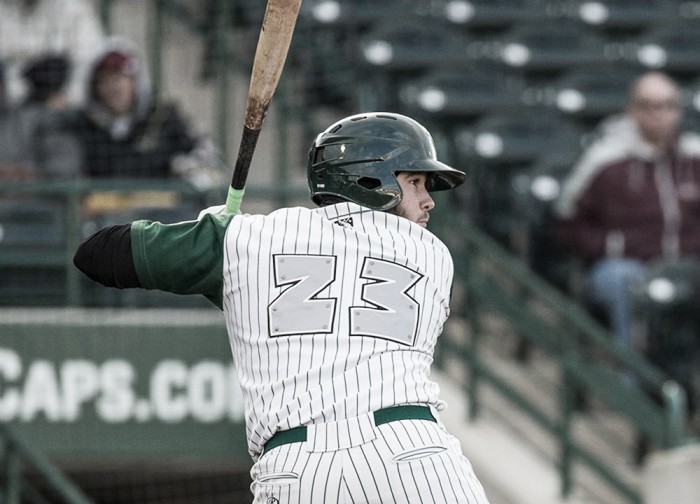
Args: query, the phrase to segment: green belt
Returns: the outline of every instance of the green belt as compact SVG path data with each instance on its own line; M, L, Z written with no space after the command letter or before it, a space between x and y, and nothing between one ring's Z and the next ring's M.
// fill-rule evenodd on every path
M379 426L393 421L410 419L425 420L437 422L428 406L412 405L401 405L392 407L381 409L374 412L375 425ZM292 429L276 432L267 442L264 446L262 454L274 448L285 444L297 442L302 442L307 440L307 426L301 426Z

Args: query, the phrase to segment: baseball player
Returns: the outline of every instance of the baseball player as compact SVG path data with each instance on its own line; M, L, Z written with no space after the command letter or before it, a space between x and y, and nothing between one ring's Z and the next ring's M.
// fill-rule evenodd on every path
M244 394L248 448L253 460L251 489L256 503L488 503L487 498L456 438L447 433L438 415L446 406L438 397L438 385L429 379L434 347L448 315L453 263L447 247L426 228L434 202L429 192L455 188L464 182L466 174L437 161L431 134L412 118L390 113L366 113L342 119L317 136L309 154L308 181L315 208L284 208L265 215L227 214L211 210L202 212L197 220L171 224L143 221L105 228L83 241L73 261L87 276L107 286L158 289L179 294L203 294L224 312L233 358Z

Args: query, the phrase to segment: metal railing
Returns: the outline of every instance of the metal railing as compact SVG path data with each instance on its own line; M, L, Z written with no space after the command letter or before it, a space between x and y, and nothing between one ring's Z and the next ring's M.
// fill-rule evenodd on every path
M460 355L467 364L469 374L467 389L470 417L475 418L483 412L482 388L488 385L547 432L558 447L558 465L562 496L569 496L574 486L572 471L575 462L583 464L631 503L641 503L640 491L619 475L611 462L603 459L573 437L573 420L580 394L600 402L611 411L624 417L634 429L661 448L671 448L695 441L686 426L686 397L680 386L650 364L640 355L620 347L609 332L580 305L557 290L531 271L527 266L490 237L467 221L461 221L459 233L440 233L446 240L455 260L455 284L462 283L467 297L465 305L452 308L467 318L470 328L470 338L445 338L442 354ZM545 353L555 364L558 371L558 412L554 415L520 391L517 385L492 370L484 357L486 331L480 322L485 312L491 312L507 321L534 348ZM636 376L637 386L629 386L621 376L620 369L625 369ZM661 398L661 403L653 400L654 396Z
M23 476L22 468L24 464L31 466L51 494L67 504L93 504L92 500L87 496L69 479L41 452L33 447L19 436L7 425L0 423L0 442L2 447L3 461L3 474L4 488L0 487L2 504L20 504L24 502L29 502L35 504L50 502L43 494Z
M177 200L174 207L186 202L192 202L189 206L201 209L209 205L224 204L226 188L203 192L185 182L176 180L136 179L76 179L78 180L55 182L47 181L7 183L0 186L0 198L10 196L14 198L48 198L62 203L64 228L63 248L38 249L34 251L4 251L0 240L0 267L27 266L46 266L62 272L65 279L65 295L62 302L53 304L61 306L84 306L86 302L82 273L74 267L72 261L73 255L85 234L84 227L87 221L94 217L85 215L85 201L88 196L98 194L173 194ZM247 200L261 199L280 207L292 198L306 197L306 188L284 185L272 187L251 185L245 189ZM124 223L141 218L149 218L147 208L144 215L140 215L139 208L126 207L112 211L116 216L123 215ZM197 215L195 210L185 218L195 219Z
M446 232L444 217L459 215L459 209L446 207L434 218L437 234L444 238L454 257L456 270L455 285L467 292L467 301L461 306L453 306L454 314L465 316L471 326L470 337L456 339L442 338L453 355L460 355L469 376L467 393L472 417L480 415L483 407L482 387L489 385L548 432L559 446L558 463L562 495L568 495L573 487L572 466L576 461L585 464L632 503L640 503L639 491L618 477L610 462L600 458L575 440L571 432L576 394L582 392L602 402L611 410L627 418L632 425L660 447L669 448L681 445L692 439L685 426L686 406L682 389L639 355L618 346L608 332L581 307L531 272L525 264L467 221L461 221L458 234L452 222L450 233ZM81 306L85 301L80 273L72 264L72 256L80 240L84 197L102 191L158 191L175 192L183 197L223 199L223 195L203 195L184 182L143 180L79 180L65 183L29 182L3 185L0 189L0 195L28 195L57 198L66 202L65 251L56 257L44 258L65 271L67 282L65 301L66 306ZM480 326L480 315L489 311L509 321L529 343L549 356L560 370L558 414L553 417L520 392L517 386L491 370L484 356L485 329ZM305 187L249 187L247 197L265 199L278 206L291 198L306 195ZM640 389L626 387L617 370L622 365L638 377ZM8 477L15 481L16 465L8 464ZM546 307L546 314L532 307L533 303ZM650 394L663 398L662 405L651 399ZM12 483L7 491L15 492Z
M102 181L79 180L63 182L3 183L0 187L0 196L56 198L64 204L65 249L61 251L51 250L40 250L37 255L14 254L11 258L0 249L0 267L11 267L19 261L25 266L39 265L52 267L63 272L65 277L64 305L77 306L84 302L80 274L72 265L72 255L81 239L81 210L83 198L94 191L105 190L145 190L174 191L181 195L193 195L194 190L185 183L158 181ZM53 495L68 504L89 504L93 502L60 471L42 452L20 437L7 425L0 423L0 458L2 471L0 475L0 501L4 504L18 504L22 502L43 503L50 501L26 479L25 469L30 469ZM213 31L206 32L202 26L191 23L192 17L180 3L160 0L153 0L152 14L149 27L153 34L149 51L154 89L156 97L162 85L163 20L166 14L190 23L188 27L199 37L213 36L217 49L218 104L217 131L223 156L227 157L225 140L229 134L228 97L230 92L228 69L235 68L236 63L227 51L226 33L227 29L222 23L218 23ZM99 17L109 33L113 0L100 0L98 7ZM253 188L249 192L268 195L273 198L281 197L273 191ZM226 0L220 0L219 4L225 14L229 4ZM224 14L219 19L226 19Z
M483 408L482 389L487 384L540 425L557 441L559 453L558 462L562 495L569 495L573 485L572 467L575 461L583 462L632 503L640 503L639 492L616 475L615 468L576 442L572 434L572 422L576 393L583 392L596 398L628 419L641 432L661 447L668 448L681 445L692 439L684 424L686 412L685 400L680 387L638 355L628 352L614 344L608 332L580 306L554 289L486 235L468 222L463 221L457 234L453 222L449 233L440 233L452 251L456 268L456 283L464 286L468 299L463 307L454 307L455 312L462 309L471 325L471 337L457 341L443 338L455 355L460 355L469 374L468 393L470 415L479 416ZM480 312L492 311L509 321L529 343L547 353L557 364L561 378L558 414L554 418L518 391L514 385L492 371L483 358L484 329L480 325ZM72 266L72 255L81 239L81 208L85 196L96 191L144 190L173 191L185 197L200 197L193 188L183 182L167 181L82 180L81 181L4 184L0 187L0 196L21 194L59 198L66 203L65 222L66 236L64 253L45 258L65 273L66 281L65 305L80 306L85 300L79 272ZM6 441L4 503L17 503L21 485L19 455L46 474L46 478L57 483L75 503L88 502L47 463L46 459L16 438L12 432L0 425L1 438ZM165 14L187 21L187 13L179 2L153 1L151 49L153 80L157 91L162 79L161 53L164 36L162 22ZM228 134L228 73L221 70L218 74L218 136L223 149ZM250 187L246 190L248 197L269 198L280 205L305 192L305 188L291 188L282 182L275 187ZM215 33L206 34L200 25L190 25L193 34L215 37L220 68L235 68L236 63L226 51L226 27L217 22ZM663 399L662 404L657 403L641 390L625 388L615 370L620 365L635 373L645 390ZM108 26L112 0L100 0L100 14ZM545 317L530 307L531 301L547 307L549 316ZM441 214L460 215L455 208ZM284 167L280 164L280 179L284 181ZM595 359L591 355L591 348L599 350ZM294 106L281 99L283 107ZM227 9L225 0L220 0L223 9ZM224 201L223 187L219 201Z

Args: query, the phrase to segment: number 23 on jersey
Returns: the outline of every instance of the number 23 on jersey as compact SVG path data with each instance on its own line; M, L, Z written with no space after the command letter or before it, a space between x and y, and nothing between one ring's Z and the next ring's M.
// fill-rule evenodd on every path
M273 256L273 279L275 286L284 290L268 305L268 315L270 336L275 337L308 334L334 334L337 322L338 298L321 297L321 292L338 279L337 257L328 255L293 255L285 254ZM344 277L343 281L356 283L352 287L359 286L360 298L366 304L349 307L349 320L350 336L366 336L389 340L409 346L414 343L419 323L420 304L407 293L424 275L402 265L381 259L366 257L363 261L357 278ZM347 285L345 289L348 293L351 287Z

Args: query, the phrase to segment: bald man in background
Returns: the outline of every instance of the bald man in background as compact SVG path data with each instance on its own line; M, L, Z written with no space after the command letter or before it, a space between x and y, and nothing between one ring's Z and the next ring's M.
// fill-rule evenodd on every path
M680 89L676 82L664 73L653 71L641 75L630 87L630 98L624 113L603 122L600 136L584 153L563 184L561 195L555 206L559 236L574 254L582 258L587 267L586 294L592 302L602 308L618 341L629 348L640 349L641 340L633 331L634 297L632 289L636 283L640 285L651 266L660 262L700 257L700 135L681 130L682 111Z

